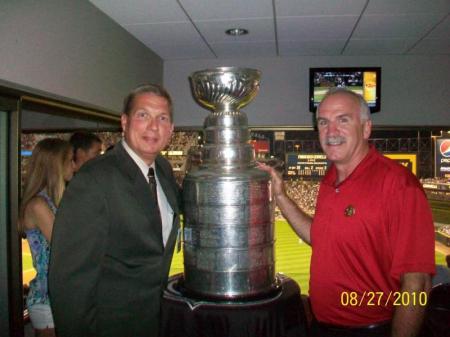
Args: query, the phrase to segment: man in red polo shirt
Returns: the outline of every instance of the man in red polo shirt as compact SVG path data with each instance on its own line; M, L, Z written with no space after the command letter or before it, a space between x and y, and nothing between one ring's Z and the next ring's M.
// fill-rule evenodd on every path
M315 319L312 326L313 335L323 337L383 336L402 337L416 336L420 328L435 266L434 257L434 230L431 211L421 185L414 175L405 168L380 154L368 142L371 130L370 110L362 97L348 90L340 88L329 92L318 107L317 122L321 146L332 165L321 183L314 218L310 218L287 195L281 178L271 167L260 165L261 169L268 171L272 177L274 197L282 213L299 236L312 246L310 285L310 300Z

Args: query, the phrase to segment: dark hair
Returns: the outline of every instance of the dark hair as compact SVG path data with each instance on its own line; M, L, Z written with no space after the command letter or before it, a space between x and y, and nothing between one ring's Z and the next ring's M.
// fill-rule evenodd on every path
M155 95L166 99L168 103L169 107L169 112L171 121L173 121L172 100L167 90L160 85L156 84L141 84L132 90L124 99L123 114L129 115L135 98L140 94L151 93Z
M79 132L75 132L70 138L70 143L72 144L74 156L74 160L76 160L76 153L78 149L83 149L81 150L87 151L92 147L93 143L102 143L101 139L99 137L92 133L81 131Z

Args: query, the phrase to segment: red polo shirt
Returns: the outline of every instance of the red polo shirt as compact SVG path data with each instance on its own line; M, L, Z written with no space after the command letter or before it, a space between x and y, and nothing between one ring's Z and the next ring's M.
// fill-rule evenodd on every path
M331 324L349 326L363 326L391 319L393 311L394 291L399 291L401 274L409 272L421 272L433 274L435 269L434 254L434 229L431 211L421 185L415 176L405 168L393 161L383 156L372 147L367 155L347 179L335 187L337 175L336 168L332 165L321 183L315 215L311 229L312 251L310 285L310 297L313 311L318 321Z

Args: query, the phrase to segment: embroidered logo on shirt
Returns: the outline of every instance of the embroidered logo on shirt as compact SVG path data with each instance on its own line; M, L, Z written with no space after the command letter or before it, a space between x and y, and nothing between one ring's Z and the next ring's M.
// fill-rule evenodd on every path
M356 212L356 211L354 207L355 206L350 205L348 206L347 206L344 212L344 215L348 217L353 216Z

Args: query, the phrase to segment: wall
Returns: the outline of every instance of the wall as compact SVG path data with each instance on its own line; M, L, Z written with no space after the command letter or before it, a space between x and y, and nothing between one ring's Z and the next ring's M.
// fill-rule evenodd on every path
M100 11L88 1L70 0L61 1L57 0L0 0L0 80L54 94L74 100L117 112L121 111L123 97L131 88L140 83L148 81L155 82L162 82L163 74L163 63L161 59Z
M447 54L440 56L383 56L369 57L365 56L275 58L266 59L190 60L166 61L164 65L164 84L174 96L175 114L175 123L179 126L200 126L208 112L193 101L187 77L194 71L217 66L236 66L256 68L262 72L260 92L253 102L243 109L247 114L250 126L312 126L312 115L309 111L308 101L309 89L309 68L324 66L382 66L381 111L372 115L374 124L378 126L396 125L401 126L450 126L450 58Z

